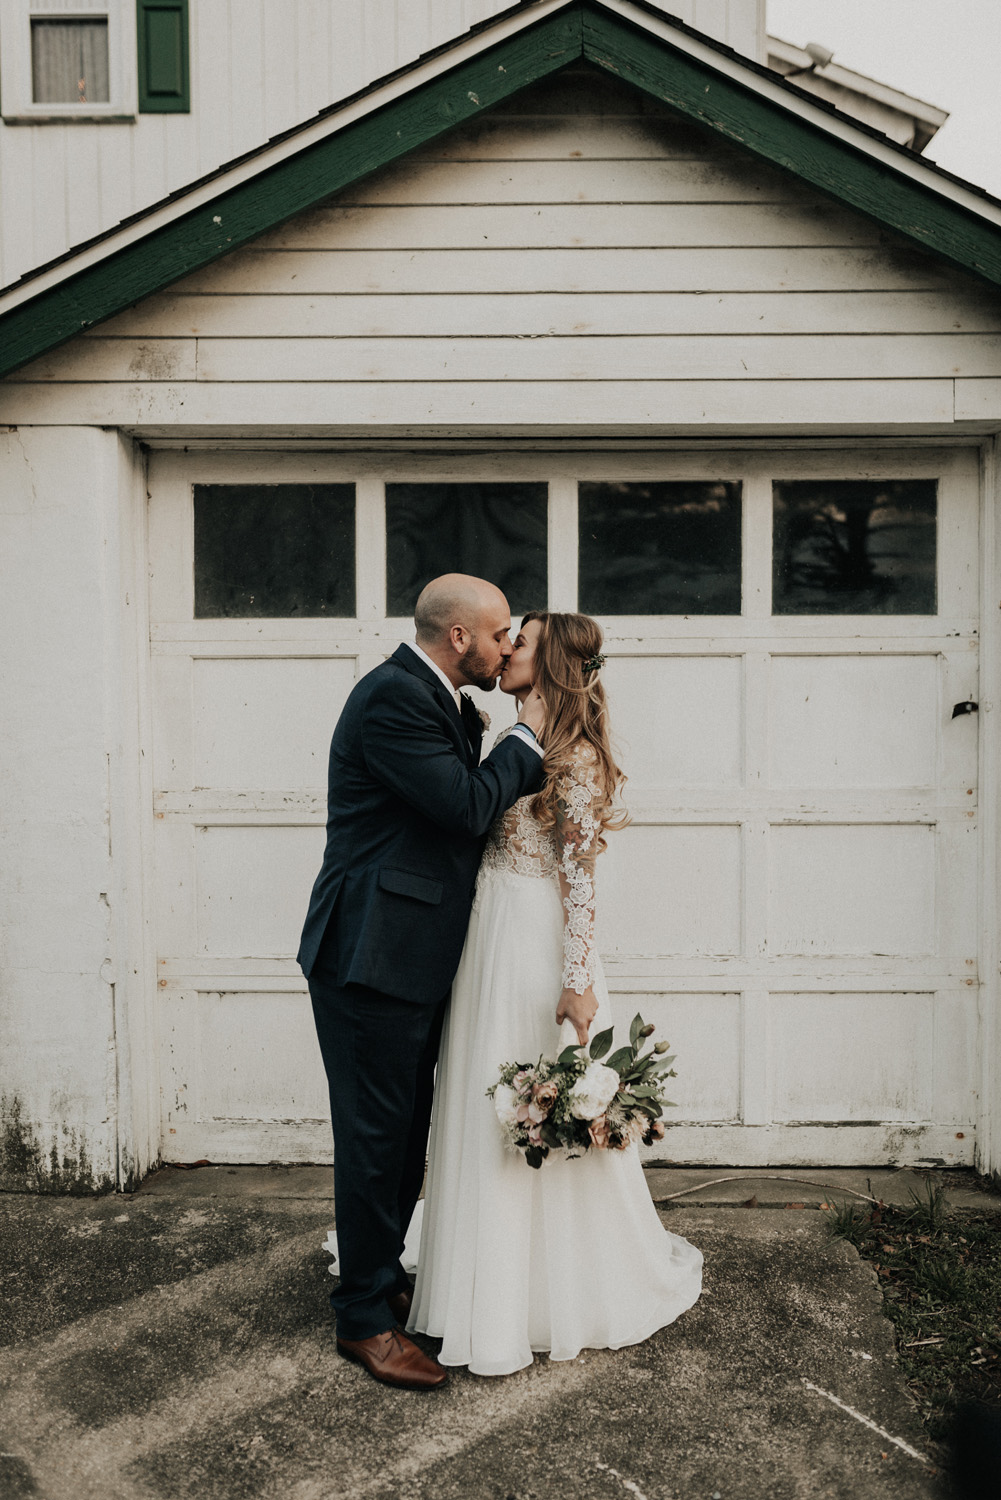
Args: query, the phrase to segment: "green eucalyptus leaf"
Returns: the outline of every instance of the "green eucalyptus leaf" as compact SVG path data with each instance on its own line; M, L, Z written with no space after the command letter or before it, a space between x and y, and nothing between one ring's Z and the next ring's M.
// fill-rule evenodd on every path
M619 1049L610 1056L606 1061L606 1065L621 1074L626 1066L631 1063L633 1053L631 1047L626 1046Z
M635 1049L638 1041L640 1031L645 1024L642 1018L641 1014L637 1013L632 1022L630 1028L630 1046Z
M611 1047L614 1028L610 1028L597 1034L591 1041L589 1052L591 1060L595 1061L604 1057Z
M559 1055L557 1062L559 1067L564 1068L569 1067L575 1059L579 1050L578 1044L574 1044L566 1047Z

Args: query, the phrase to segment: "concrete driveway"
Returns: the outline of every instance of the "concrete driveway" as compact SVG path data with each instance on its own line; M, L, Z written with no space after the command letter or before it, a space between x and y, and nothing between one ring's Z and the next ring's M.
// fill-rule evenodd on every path
M840 1183L892 1197L910 1173L813 1173L821 1187L746 1179L695 1192L661 1209L665 1223L701 1247L705 1255L704 1296L678 1322L641 1345L555 1364L540 1356L529 1370L495 1381L455 1371L446 1389L430 1394L391 1391L335 1355L323 1238L333 1219L329 1169L207 1168L159 1173L137 1195L96 1200L0 1197L0 1245L4 1282L0 1393L0 1498L6 1500L321 1500L364 1496L377 1500L761 1500L825 1497L914 1500L942 1495L932 1453L900 1377L875 1275L846 1243L829 1241L818 1203ZM660 1170L648 1175L656 1199L724 1174ZM754 1192L758 1207L736 1206Z

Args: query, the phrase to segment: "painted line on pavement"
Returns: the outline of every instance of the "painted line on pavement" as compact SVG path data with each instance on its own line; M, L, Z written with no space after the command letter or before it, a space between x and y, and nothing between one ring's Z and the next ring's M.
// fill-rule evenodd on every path
M905 1441L892 1435L869 1418L841 1400L835 1395L809 1381L805 1377L801 1377L806 1387L822 1395L857 1420L923 1464L928 1465L929 1460Z

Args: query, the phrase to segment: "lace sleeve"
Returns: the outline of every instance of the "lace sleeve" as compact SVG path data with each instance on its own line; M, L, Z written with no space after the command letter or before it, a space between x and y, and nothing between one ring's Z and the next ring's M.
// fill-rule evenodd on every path
M594 977L595 862L598 850L599 825L594 811L600 790L595 769L595 754L588 744L578 744L572 753L569 766L558 782L556 832L559 855L559 879L565 913L563 987L581 995L592 985Z

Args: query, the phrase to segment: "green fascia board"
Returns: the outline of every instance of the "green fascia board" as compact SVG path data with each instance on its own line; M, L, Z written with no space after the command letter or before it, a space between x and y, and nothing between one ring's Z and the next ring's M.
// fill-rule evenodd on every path
M678 48L607 11L584 6L584 57L687 117L865 215L965 271L996 285L1001 284L1001 226L995 226L939 195L857 147L822 130L784 106L727 77Z
M244 245L297 214L488 109L582 56L581 9L575 7L540 21L294 155L58 284L0 317L0 377L87 329Z
M583 57L713 131L964 270L996 285L1001 284L1001 230L737 81L588 0L536 22L233 188L0 316L0 377L212 262L576 60Z

